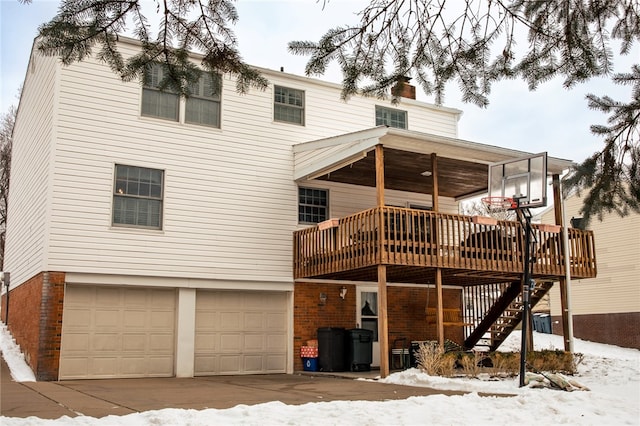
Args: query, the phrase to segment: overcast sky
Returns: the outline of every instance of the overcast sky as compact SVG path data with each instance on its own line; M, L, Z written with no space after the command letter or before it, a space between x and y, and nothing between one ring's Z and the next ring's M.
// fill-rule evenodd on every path
M608 95L622 101L629 101L629 87L615 86L606 79L595 79L569 90L563 89L559 80L547 83L530 93L525 84L519 81L502 82L494 85L488 108L482 109L474 105L462 103L454 85L445 95L445 105L465 111L459 123L459 137L463 139L535 153L547 151L549 155L579 162L601 148L601 140L591 135L589 128L590 124L605 124L607 116L587 109L585 94ZM355 13L361 9L362 0L332 0L323 8L323 0L237 0L236 5L240 16L235 28L242 57L252 65L274 69L284 68L286 72L303 75L306 58L294 56L287 52L287 42L294 40L317 40L327 29L355 20ZM30 4L21 4L16 0L0 0L0 68L2 75L0 90L2 101L0 112L5 113L11 104L17 105L18 90L24 80L30 50L39 25L55 16L59 2L55 0L35 0ZM616 70L628 72L631 64L640 60L640 47L636 45L633 53L616 63ZM340 82L340 74L334 69L320 79L336 82ZM418 90L418 99L428 102L434 101ZM153 19L155 7L148 9L148 18Z

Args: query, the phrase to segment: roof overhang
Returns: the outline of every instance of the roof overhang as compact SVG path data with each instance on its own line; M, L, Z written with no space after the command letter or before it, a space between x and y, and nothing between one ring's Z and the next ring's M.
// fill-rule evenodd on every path
M439 195L460 199L487 193L488 168L490 164L529 156L533 153L504 148L443 136L380 126L355 132L294 145L294 178L298 183L314 179L375 187L375 156L372 152L376 145L383 144L385 165L385 188L431 194L433 190L431 176L432 154L437 155L437 164ZM574 163L569 160L547 157L547 173L560 175Z

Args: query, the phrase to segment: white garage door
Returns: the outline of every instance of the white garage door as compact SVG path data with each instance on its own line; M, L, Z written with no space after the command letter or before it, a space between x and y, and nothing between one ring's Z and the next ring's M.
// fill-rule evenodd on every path
M175 290L169 289L134 288L98 286L78 286L68 285L65 291L59 379L131 377L160 377L173 376L174 364Z
M232 374L286 373L287 343L287 298L285 292L198 291L196 301L195 366L195 375Z

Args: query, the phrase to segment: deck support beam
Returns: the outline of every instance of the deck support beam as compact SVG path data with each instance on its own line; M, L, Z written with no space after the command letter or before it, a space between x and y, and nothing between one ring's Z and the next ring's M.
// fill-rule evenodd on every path
M442 272L441 268L436 268L436 289L437 311L436 321L438 341L440 346L444 349L444 332L443 309L443 297L442 276Z
M389 375L389 346L388 327L387 304L387 276L386 265L380 263L377 268L378 284L378 338L380 349L380 375L383 379ZM384 207L385 203L384 190L385 183L384 172L384 150L383 145L379 144L375 148L376 184L376 201L379 208ZM383 223L383 219L381 215L379 223ZM382 233L382 226L379 226L379 232ZM382 238L382 234L379 234L379 242Z
M438 341L441 347L444 347L444 330L443 307L442 273L441 268L436 268L436 325ZM438 167L437 154L432 152L431 157L432 185L432 209L435 213L439 211L439 196L438 173ZM437 228L436 226L434 234L435 241L438 241Z
M379 329L378 337L380 349L380 375L382 379L389 375L389 348L388 327L387 304L387 280L386 265L378 265L378 309Z
M438 174L437 157L437 153L432 153L431 156L432 183L432 210L435 212L439 212L439 205L438 201L439 197Z
M570 275L568 272L565 277L559 278L560 294L562 315L564 350L567 352L573 352L573 326L570 311L569 287L570 285ZM555 224L563 227L563 234L566 234L566 224L563 219L565 218L564 205L562 199L560 177L556 173L552 177L552 181L554 197L554 212ZM569 252L567 241L563 239L562 250L561 256L565 259L565 264L568 262Z

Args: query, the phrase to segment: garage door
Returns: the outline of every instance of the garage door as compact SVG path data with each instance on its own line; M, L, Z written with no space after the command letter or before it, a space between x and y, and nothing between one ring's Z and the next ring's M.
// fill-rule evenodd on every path
M175 291L171 289L134 288L95 286L76 286L68 285L65 291L59 379L123 377L160 377L173 376L174 360Z
M287 298L285 292L198 291L196 301L195 364L195 375L232 374L281 373L286 372L287 336Z

